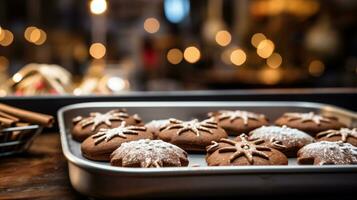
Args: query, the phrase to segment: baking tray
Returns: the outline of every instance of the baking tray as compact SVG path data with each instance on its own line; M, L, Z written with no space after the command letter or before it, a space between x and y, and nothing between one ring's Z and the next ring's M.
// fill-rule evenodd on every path
M81 157L80 144L71 138L70 130L73 117L95 111L104 112L114 108L126 108L129 113L138 113L145 122L156 119L164 119L172 117L184 120L188 120L193 118L204 119L207 112L223 109L241 109L264 114L273 121L285 112L312 112L335 116L348 125L357 127L357 114L331 105L305 102L225 102L104 102L75 104L61 108L58 112L58 118L63 152L68 161L69 175L72 186L79 192L88 196L104 198L113 197L138 197L143 196L147 197L166 196L164 197L227 195L246 195L289 194L303 191L303 193L353 191L357 185L357 165L351 165L339 166L335 165L327 166L302 166L296 165L296 159L289 159L289 166L225 166L207 167L204 160L204 154L189 154L190 163L189 167L163 168L147 169L118 167L110 166L109 163L91 161Z

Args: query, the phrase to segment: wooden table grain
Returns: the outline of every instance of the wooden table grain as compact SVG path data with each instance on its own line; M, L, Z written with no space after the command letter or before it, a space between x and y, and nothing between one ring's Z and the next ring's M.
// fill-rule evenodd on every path
M68 176L67 162L62 153L59 136L59 133L47 133L37 137L27 153L24 153L19 155L0 158L0 199L70 199L83 199L83 196L81 196L71 187Z

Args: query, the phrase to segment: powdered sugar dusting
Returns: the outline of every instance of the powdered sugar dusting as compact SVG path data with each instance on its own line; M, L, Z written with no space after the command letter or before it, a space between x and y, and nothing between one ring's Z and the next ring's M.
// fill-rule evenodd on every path
M336 142L322 141L307 145L301 149L300 148L299 155L299 159L308 158L312 157L316 159L314 164L318 165L331 164L343 165L348 164L357 164L357 148L350 144L341 142L342 141Z
M301 147L307 144L314 142L314 138L309 135L306 133L297 129L286 127L288 126L281 126L283 127L275 126L263 126L250 132L250 137L253 138L260 138L267 141L273 141L273 140L281 142L284 145L288 147L294 146L299 147Z
M164 119L160 120L153 120L146 124L146 128L147 127L151 130L158 131L166 126L170 123L168 119Z
M183 166L182 160L187 160L187 153L180 148L176 146L161 140L157 140L141 139L142 140L133 141L124 143L117 149L112 153L112 159L122 159L122 166L131 166L139 163L141 167L145 168L156 167L162 167L166 164L172 166Z

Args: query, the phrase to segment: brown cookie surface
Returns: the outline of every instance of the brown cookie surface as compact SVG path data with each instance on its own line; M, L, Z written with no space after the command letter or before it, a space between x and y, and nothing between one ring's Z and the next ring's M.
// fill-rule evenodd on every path
M266 145L270 147L278 150L284 153L288 157L297 157L297 151L304 146L313 142L314 142L314 138L304 132L297 129L290 128L284 125L283 127L277 126L264 126L254 130L249 133L250 139L262 139L266 141Z
M301 165L338 165L357 164L357 147L354 146L348 143L344 143L340 141L339 142L319 141L321 142L312 143L302 148L298 151L298 157L297 162Z
M213 112L209 113L208 116L213 118L213 120L217 121L218 125L225 129L228 134L231 135L239 135L243 133L247 133L254 129L268 124L268 120L265 116L265 115L253 113L251 112L239 110L219 110L221 111Z
M189 121L182 121L175 119L170 119L170 123L166 126L162 127L160 133L158 134L158 138L165 141L176 145L187 151L194 151L203 152L205 151L205 147L211 143L211 141L218 141L222 138L226 138L228 137L225 131L217 125L217 123L210 120L199 121L196 119Z
M339 122L337 118L333 117L329 117L316 114L312 112L308 112L310 113L286 113L275 121L275 124L281 126L285 125L289 127L298 129L303 131L309 134L314 137L319 132L331 129L339 129L347 126L340 122Z
M288 165L288 160L286 156L278 150L262 145L265 141L261 139L251 140L244 134L243 134L234 140L228 139L222 139L218 142L212 142L212 145L208 146L207 149L206 161L209 166L231 166L254 165Z
M157 138L159 134L160 130L160 129L164 127L170 123L169 119L163 119L161 120L153 120L149 122L145 125L147 128L149 132L153 133L154 137Z
M121 122L125 121L127 125L141 125L142 121L138 115L130 115L123 109L115 109L105 113L93 112L87 117L79 116L73 119L73 123L74 125L71 132L74 140L81 142L90 136L98 132L102 128L114 128L120 126Z
M119 147L122 143L142 139L153 139L152 133L148 132L144 126L126 126L125 122L122 122L120 126L112 129L100 129L99 132L87 138L81 145L81 151L83 156L91 160L104 161L109 161L110 155L113 151Z
M345 143L349 143L355 146L357 146L357 128L350 129L346 128L342 128L338 130L329 130L321 132L316 135L316 139L319 141L341 141Z
M156 140L142 139L137 141L125 142L111 154L111 159L110 161L112 166L129 167L153 168L164 167L178 167L187 166L189 162L187 157L187 153L182 149L172 144L165 142L161 140Z

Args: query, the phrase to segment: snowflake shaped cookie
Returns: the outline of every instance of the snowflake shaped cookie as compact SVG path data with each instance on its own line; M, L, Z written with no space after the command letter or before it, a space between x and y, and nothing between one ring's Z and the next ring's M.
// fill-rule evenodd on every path
M232 122L237 119L242 119L244 124L247 125L249 120L249 119L258 121L261 118L265 118L265 116L263 115L257 114L250 112L238 110L233 111L227 110L221 110L223 111L218 111L217 119L220 121L227 119L228 119ZM211 117L214 117L215 114L213 113L209 113L210 118Z
M211 142L213 144L207 147L207 153L211 153L217 150L220 154L221 153L231 152L232 154L229 159L230 164L231 163L235 160L243 156L247 159L250 164L254 164L254 161L253 156L257 156L267 160L269 160L269 159L268 155L263 151L271 151L271 148L264 146L258 145L264 143L264 140L258 139L252 140L248 140L247 136L243 133L240 137L241 141L237 141L228 139L222 139L221 138L220 143L224 143L230 145L225 147L220 147L219 143L215 142Z
M185 132L189 131L193 132L196 136L200 136L200 131L206 132L212 134L214 133L210 130L213 129L217 129L218 127L217 123L213 121L209 120L205 120L201 122L200 122L196 119L189 121L183 121L175 119L170 119L169 121L170 123L161 128L161 130L165 130L178 129L177 131L177 135L180 135Z
M323 141L319 141L321 142L312 143L308 145L299 150L298 155L298 163L301 164L327 165L335 164L336 165L357 164L357 147L354 146L348 143L344 143L341 141L335 142Z
M161 140L157 140L141 139L142 140L133 141L124 143L117 149L112 153L111 158L111 163L116 166L116 163L120 163L120 166L126 167L129 166L139 166L143 168L158 168L168 166L177 166L175 167L187 166L188 163L187 154L184 150L176 146Z
M320 133L315 137L320 138L325 137L330 138L334 136L341 136L341 140L342 142L346 142L348 137L352 137L357 138L357 128L350 129L346 128L342 128L339 130L328 130Z
M310 113L285 113L284 116L288 118L288 121L300 120L302 123L311 121L312 122L316 123L316 124L320 125L321 122L331 122L331 120L327 118L320 115L318 115L313 112L308 112Z
M98 112L94 112L90 113L90 116L86 118L79 116L73 119L73 123L77 123L83 128L89 125L92 125L91 130L92 131L94 131L99 125L104 124L105 124L110 127L112 125L111 121L123 121L130 116L123 110L112 110L108 112L103 114Z
M97 145L103 141L107 142L114 138L115 137L120 137L125 139L127 138L126 134L138 135L140 131L146 131L146 127L132 126L124 126L127 124L123 121L120 126L112 129L108 129L104 128L100 129L99 132L93 135L92 138L96 140L93 142Z

